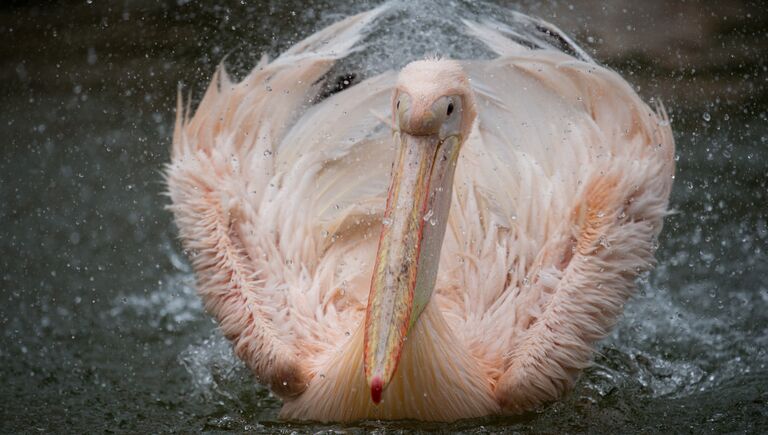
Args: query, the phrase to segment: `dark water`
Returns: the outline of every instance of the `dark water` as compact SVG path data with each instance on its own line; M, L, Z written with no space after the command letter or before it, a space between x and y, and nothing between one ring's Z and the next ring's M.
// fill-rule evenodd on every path
M250 378L201 308L166 205L161 172L168 155L177 83L199 96L218 62L225 56L235 73L245 73L263 51L274 54L327 23L370 6L326 1L261 4L133 1L1 3L0 9L0 261L0 432L318 431L335 429L578 432L765 432L768 428L768 62L768 12L760 3L738 2L545 2L523 2L514 7L560 25L600 61L620 70L646 98L661 97L671 111L680 160L672 201L676 213L669 218L660 242L658 268L644 279L614 333L600 345L596 360L567 399L530 415L437 425L367 422L350 427L288 424L275 418L280 403ZM479 3L445 2L411 9L411 28L461 8L479 13L494 10Z

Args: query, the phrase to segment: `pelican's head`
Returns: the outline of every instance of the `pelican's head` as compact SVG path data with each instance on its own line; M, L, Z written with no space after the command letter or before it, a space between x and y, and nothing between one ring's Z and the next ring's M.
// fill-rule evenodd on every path
M400 72L392 103L395 142L399 150L395 160L371 286L366 316L364 358L365 374L374 403L380 403L384 390L394 376L407 335L431 297L437 274L441 247L450 206L453 178L460 149L469 134L476 115L474 99L468 78L458 62L447 60L426 60L409 64Z
M458 139L467 138L476 114L474 100L468 77L458 62L451 60L425 60L408 64L399 75L392 103L393 120L397 132L402 135L435 138L443 141L453 137Z

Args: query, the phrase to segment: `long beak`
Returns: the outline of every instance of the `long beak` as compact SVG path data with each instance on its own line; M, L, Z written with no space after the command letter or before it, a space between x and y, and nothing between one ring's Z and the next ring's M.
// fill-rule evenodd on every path
M420 254L426 225L430 218L430 184L440 143L436 136L416 136L396 132L396 138L400 143L400 153L394 167L372 281L366 315L364 361L366 379L371 389L372 401L380 403L382 393L394 375L408 330L414 314L414 292L416 288Z

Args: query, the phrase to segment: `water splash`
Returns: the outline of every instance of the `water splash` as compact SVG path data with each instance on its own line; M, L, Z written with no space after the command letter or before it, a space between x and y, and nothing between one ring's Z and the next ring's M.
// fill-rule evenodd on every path
M141 294L120 295L112 301L112 308L108 311L108 315L113 318L139 318L147 322L154 328L169 332L183 332L187 325L200 320L203 315L202 303L196 292L193 274L181 272L167 276L159 286L157 290L147 293Z
M185 368L191 379L194 393L207 400L224 398L235 401L238 385L241 389L243 384L249 384L259 388L254 380L248 374L247 370L242 362L234 356L231 344L216 331L201 342L189 345L178 357L180 364Z

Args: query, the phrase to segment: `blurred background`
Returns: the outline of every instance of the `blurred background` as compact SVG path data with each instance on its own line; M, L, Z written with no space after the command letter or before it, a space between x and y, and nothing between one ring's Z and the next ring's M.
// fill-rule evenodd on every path
M660 241L658 268L644 279L615 332L600 345L596 360L567 399L524 417L461 422L451 426L363 423L350 427L287 424L276 419L279 402L255 382L233 356L194 294L194 280L166 206L162 170L168 161L176 94L180 83L197 101L222 58L237 77L247 72L263 53L274 55L318 29L352 13L368 9L379 2L291 1L7 1L0 3L0 395L0 432L37 432L296 431L388 429L515 430L526 431L760 432L768 430L768 263L768 9L761 1L525 1L494 4L543 18L567 32L598 61L620 72L646 100L659 97L669 109L678 147L678 170L671 203L676 213L669 217ZM415 25L448 4L483 14L488 2L428 2L411 17Z

